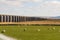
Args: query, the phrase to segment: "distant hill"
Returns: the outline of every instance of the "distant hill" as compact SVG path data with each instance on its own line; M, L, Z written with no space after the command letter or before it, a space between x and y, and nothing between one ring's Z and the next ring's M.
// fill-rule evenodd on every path
M45 18L50 19L60 19L60 16L56 16L54 17L42 17L40 18L44 18L47 19Z
M51 17L51 19L60 19L60 16L55 16L57 17Z

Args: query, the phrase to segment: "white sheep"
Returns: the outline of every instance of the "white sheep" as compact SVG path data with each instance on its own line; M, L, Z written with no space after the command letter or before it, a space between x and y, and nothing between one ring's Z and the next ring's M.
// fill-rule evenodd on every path
M38 29L37 29L38 32L42 30Z
M7 30L2 30L1 33L5 33L6 31Z

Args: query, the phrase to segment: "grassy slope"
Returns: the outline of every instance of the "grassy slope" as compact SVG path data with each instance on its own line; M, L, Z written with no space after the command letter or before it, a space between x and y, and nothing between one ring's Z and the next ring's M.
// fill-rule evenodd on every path
M6 32L4 34L8 36L10 36L14 38L16 38L20 40L20 39L25 40L60 40L60 32L59 31L60 27L59 26L0 26L0 33L2 29L6 29ZM50 28L55 27L56 27L56 30L48 30L48 27ZM41 30L40 32L36 31L39 27ZM27 28L27 31L23 31L24 28Z

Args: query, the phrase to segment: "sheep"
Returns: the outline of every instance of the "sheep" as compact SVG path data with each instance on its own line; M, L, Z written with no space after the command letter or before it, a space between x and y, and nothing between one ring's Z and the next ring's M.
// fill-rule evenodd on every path
M6 31L7 30L2 30L1 33L5 33Z

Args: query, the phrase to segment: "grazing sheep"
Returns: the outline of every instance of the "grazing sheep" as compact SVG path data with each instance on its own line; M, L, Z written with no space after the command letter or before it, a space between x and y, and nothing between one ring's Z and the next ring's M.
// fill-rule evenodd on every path
M51 30L51 28L48 28L48 30Z
M1 33L5 33L6 31L7 30L2 30Z
M55 27L53 27L52 30L55 30Z
M28 30L26 29L28 28L24 28L24 31Z
M42 30L38 29L37 29L38 32Z

